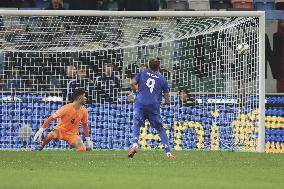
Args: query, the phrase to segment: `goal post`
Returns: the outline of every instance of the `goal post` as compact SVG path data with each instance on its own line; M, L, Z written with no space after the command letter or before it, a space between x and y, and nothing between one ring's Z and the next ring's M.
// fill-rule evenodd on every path
M265 150L265 14L263 14L259 17L260 21L260 26L259 33L260 39L259 44L261 48L259 50L259 86L259 108L260 112L259 117L259 132L257 152L264 152Z
M186 149L235 150L264 152L265 146L265 16L263 11L160 11L156 12L124 11L88 11L66 10L62 11L38 10L0 10L0 34L1 58L0 73L0 106L1 110L0 135L0 149L33 148L36 144L26 139L37 130L47 116L71 99L73 89L80 87L85 88L88 97L89 123L92 140L97 148L108 149L128 149L130 145L133 120L133 104L127 100L129 89L129 79L145 68L150 57L159 57L162 67L161 72L170 83L171 93L171 105L162 105L161 112L165 126L168 130L171 147L177 150ZM141 130L140 146L144 149L161 147L159 136L147 123ZM66 143L62 142L60 144L52 143L47 148L66 148ZM239 44L246 44L248 49L237 50Z

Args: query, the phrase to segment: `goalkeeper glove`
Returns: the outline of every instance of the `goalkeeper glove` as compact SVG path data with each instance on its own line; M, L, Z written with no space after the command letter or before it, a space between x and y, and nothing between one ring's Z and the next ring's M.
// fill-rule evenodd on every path
M90 138L91 137L86 137L86 146L89 148L93 149L93 144Z
M41 139L42 135L44 131L44 128L41 127L36 133L33 139L34 142Z

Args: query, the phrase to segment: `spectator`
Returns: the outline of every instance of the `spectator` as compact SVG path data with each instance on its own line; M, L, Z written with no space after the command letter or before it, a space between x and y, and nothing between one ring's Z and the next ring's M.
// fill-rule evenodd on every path
M72 98L72 94L71 90L72 86L71 86L74 81L75 83L77 76L77 68L75 66L71 65L72 66L67 66L66 71L66 75L63 80L62 87L63 85L63 95L66 96L66 102L69 102Z
M0 3L0 7L14 7L12 8L20 7L19 1L17 0L1 0Z
M102 76L100 76L96 79L95 84L95 98L98 104L99 103L109 103L116 102L117 100L118 95L120 94L121 88L121 83L119 78L115 76L113 71L114 69L114 65L111 63L106 63L104 66L104 70Z
M60 75L51 75L50 78L50 90L61 89L62 87L60 79Z
M25 89L27 87L26 84L25 80L23 78L20 74L20 71L17 69L13 69L9 76L8 75L7 82L4 87L5 90L12 90L17 89L15 90L21 89Z
M196 102L195 98L191 96L188 90L189 89L183 88L179 90L179 102L181 106L186 106L195 105L196 103Z
M118 10L121 11L153 11L157 11L159 10L160 2L159 0L119 0L118 3Z
M64 5L64 1L62 0L51 0L50 4L51 5L44 10L65 10L64 6L62 5Z
M93 94L94 89L93 88L93 81L89 79L86 67L87 66L80 66L77 68L77 72L76 77L70 84L69 89L69 94L74 92L73 91L77 88L82 88L86 91L87 103L91 103L94 95Z
M83 2L78 0L66 0L66 2L68 2L71 10L107 10L108 6L110 0L84 0Z
M72 79L76 78L77 72L77 68L76 67L72 65L73 66L67 66L66 73L67 79Z
M145 70L149 68L148 67L147 64L140 63L139 67L137 63L133 63L133 64L128 65L126 72L127 78L131 78L132 79L137 73Z
M107 10L108 8L108 4L110 3L109 0L97 0L97 10Z
M139 68L139 72L144 71L148 69L148 66L145 64L140 64Z
M35 5L35 1L33 0L19 0L19 3L20 7L18 8L33 8L37 5Z

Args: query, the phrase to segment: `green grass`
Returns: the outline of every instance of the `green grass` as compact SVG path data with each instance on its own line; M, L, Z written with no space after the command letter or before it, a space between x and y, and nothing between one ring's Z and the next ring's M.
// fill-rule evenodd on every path
M138 153L133 160L126 158L127 151L96 151L83 153L79 153L72 151L44 151L40 152L30 151L0 151L0 189L20 189L54 188L62 189L66 188L71 189L102 189L106 188L117 189L153 189L157 188L182 189L192 188L200 189L205 188L228 189L233 188L240 189L249 188L262 189L284 188L284 154L247 153L243 152L216 152L194 151L183 151L175 152L177 158L171 161L166 159L163 151L143 151Z

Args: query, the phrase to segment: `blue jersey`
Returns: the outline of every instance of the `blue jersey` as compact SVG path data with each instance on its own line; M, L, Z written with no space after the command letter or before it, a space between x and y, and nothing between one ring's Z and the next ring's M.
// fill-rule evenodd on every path
M146 70L137 74L134 78L138 83L138 90L136 98L136 100L139 104L148 105L160 105L162 100L162 95L163 93L167 93L169 92L169 88L168 83L164 77L160 74L151 70Z

